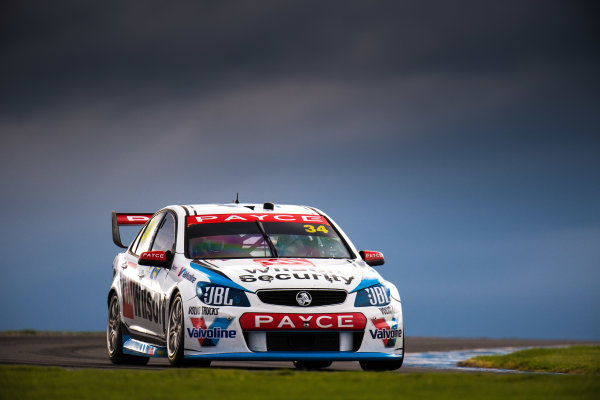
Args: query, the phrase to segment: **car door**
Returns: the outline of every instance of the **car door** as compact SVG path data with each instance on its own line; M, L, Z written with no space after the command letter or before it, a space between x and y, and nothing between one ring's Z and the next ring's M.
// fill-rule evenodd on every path
M167 253L167 260L172 261L175 253L176 229L176 224L174 215L170 212L166 212L156 233L152 244L151 251L162 251ZM170 274L171 264L165 267L156 267L150 268L149 283L154 291L158 292L164 297L173 283L173 279L167 280L167 278ZM156 330L155 334L160 337L165 337L165 324L155 326ZM165 309L160 316L166 318Z
M162 332L164 322L161 312L163 305L162 297L153 284L152 274L155 268L138 264L138 260L141 253L150 251L154 237L161 222L164 217L164 212L151 218L138 236L125 256L126 262L121 269L122 305L123 315L125 324L132 330L147 334L154 335L158 332Z

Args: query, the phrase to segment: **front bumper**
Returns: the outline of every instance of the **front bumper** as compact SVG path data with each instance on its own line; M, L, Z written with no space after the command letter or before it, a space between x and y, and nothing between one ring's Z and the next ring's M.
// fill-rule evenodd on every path
M202 309L202 305L196 303L192 298L185 308L185 317L186 329L184 341L184 357L192 359L221 360L262 360L279 361L302 360L361 361L388 359L402 359L404 351L403 346L404 342L401 303L395 300L387 307L367 307L329 306L309 308L287 307L221 307L216 310L203 306L207 314L198 315L197 311ZM272 324L265 318L266 323L260 326L249 326L247 322L249 314L253 318L262 315L280 315ZM350 319L339 319L339 315L358 315L362 318L362 325L345 326L351 324ZM295 321L307 319L313 315L312 322L320 318L320 325L308 324L300 326ZM282 319L281 315L288 315L290 319ZM337 318L340 324L333 322ZM193 315L187 313L193 310ZM292 328L289 323L295 324ZM280 321L280 326L275 322Z

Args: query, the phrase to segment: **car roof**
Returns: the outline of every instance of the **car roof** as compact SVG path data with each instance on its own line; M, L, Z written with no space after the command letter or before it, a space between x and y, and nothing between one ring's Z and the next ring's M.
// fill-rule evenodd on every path
M191 215L216 214L221 214L234 213L239 214L244 213L271 212L276 213L295 214L320 215L317 211L311 207L294 205L285 205L269 203L231 203L227 204L200 204L182 205L182 207L187 209ZM273 208L269 207L273 204Z

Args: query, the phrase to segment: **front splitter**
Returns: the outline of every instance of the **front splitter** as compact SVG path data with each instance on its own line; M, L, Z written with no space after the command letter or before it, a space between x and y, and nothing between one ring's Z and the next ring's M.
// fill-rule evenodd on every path
M341 361L354 361L399 360L403 358L403 354L372 353L318 352L291 352L237 353L220 353L212 354L200 353L193 351L184 351L184 358L189 359L217 360L240 361L309 361L318 360Z

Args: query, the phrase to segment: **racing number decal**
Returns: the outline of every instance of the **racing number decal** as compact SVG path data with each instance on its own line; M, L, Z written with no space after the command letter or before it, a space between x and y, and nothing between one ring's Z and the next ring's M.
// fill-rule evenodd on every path
M319 225L316 229L314 225L310 225L306 224L308 225L304 225L305 231L308 233L316 233L317 231L327 234L328 232L324 225Z

